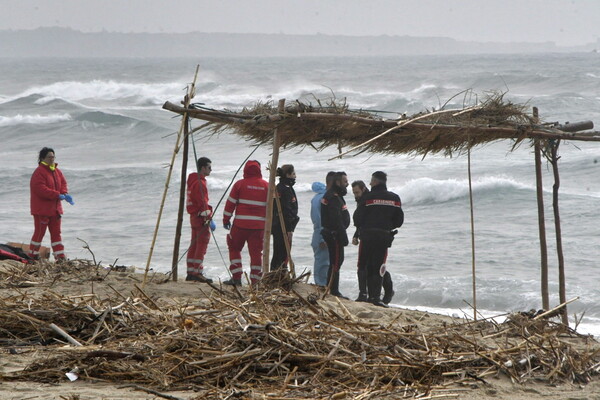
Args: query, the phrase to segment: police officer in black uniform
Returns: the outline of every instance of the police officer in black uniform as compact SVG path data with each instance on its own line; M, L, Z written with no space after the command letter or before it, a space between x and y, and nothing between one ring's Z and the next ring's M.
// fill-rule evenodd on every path
M328 247L330 264L328 272L328 282L330 289L332 295L345 298L339 291L339 270L344 260L344 247L348 245L348 237L346 231L350 224L350 217L344 197L346 194L347 178L345 173L341 172L336 172L333 178L331 186L327 191L321 201L321 221L322 229L321 233Z
M404 218L400 197L396 194L387 190L387 175L381 171L376 171L371 178L371 191L363 195L361 199L363 206L358 208L355 218L355 223L360 231L360 237L363 247L360 255L367 271L367 282L369 302L378 306L387 307L381 300L382 278L385 273L385 259L388 247L391 247L394 233L392 231L403 224Z
M271 272L280 268L287 268L288 258L288 252L285 244L284 231L287 236L288 242L291 251L293 233L299 221L298 212L298 204L296 194L293 187L296 181L296 173L293 165L287 164L277 168L277 174L280 178L278 185L276 187L276 196L278 196L283 218L279 216L279 208L275 199L273 206L272 232L273 240L273 254L270 266ZM281 219L283 219L284 226L281 225Z
M358 180L351 183L353 193L357 204L357 208L353 216L354 224L357 228L352 239L352 244L359 246L358 252L357 273L359 292L359 294L355 301L360 302L368 302L369 300L367 286L367 273L364 257L360 258L363 251L363 243L359 240L360 234L359 236L360 231L357 224L357 217L360 213L359 208L364 207L364 203L363 196L370 192L362 180ZM390 272L386 270L382 280L382 285L384 293L382 300L384 304L389 304L395 293L393 289L393 283Z

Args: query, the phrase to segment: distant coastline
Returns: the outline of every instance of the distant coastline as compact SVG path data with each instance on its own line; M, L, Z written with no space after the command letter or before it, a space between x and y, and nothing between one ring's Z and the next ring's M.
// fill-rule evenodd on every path
M266 34L204 33L199 32L185 33L135 33L101 32L87 33L66 28L49 27L30 30L0 30L0 57L223 57L286 57L335 56L383 56L473 54L511 54L593 52L600 48L600 38L594 43L577 46L559 46L552 42L513 42L509 43L461 41L446 37L380 36L306 35Z

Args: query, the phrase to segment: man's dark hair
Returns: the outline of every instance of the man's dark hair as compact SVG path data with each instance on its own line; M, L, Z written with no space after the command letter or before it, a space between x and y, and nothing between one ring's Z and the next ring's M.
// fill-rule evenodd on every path
M339 171L336 173L341 175L339 176L347 176L347 173L344 171Z
M294 172L294 166L291 164L286 164L279 167L276 169L277 176L285 178L288 175Z
M332 179L332 184L337 184L335 185L340 186L342 181L342 177L346 175L346 173L342 171L337 171L339 172L335 172Z
M377 171L372 174L372 177L376 179L382 183L386 183L387 181L387 175L385 172L381 171Z
M359 187L363 192L366 188L367 189L365 182L361 180L356 180L351 183L351 187L353 188L355 187Z
M38 158L38 164L42 162L46 157L49 152L55 153L53 149L48 147L45 147L40 150Z
M212 163L210 159L206 157L200 157L197 161L197 166L199 171L202 167L208 166L207 165Z
M334 171L329 171L326 176L326 186L330 186L333 180L334 176L337 173Z

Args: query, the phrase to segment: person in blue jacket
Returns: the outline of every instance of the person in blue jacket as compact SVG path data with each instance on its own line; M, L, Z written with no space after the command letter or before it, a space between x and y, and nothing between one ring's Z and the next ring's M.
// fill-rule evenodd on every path
M314 264L313 275L315 284L319 286L327 286L327 275L329 267L329 254L326 242L324 240L321 234L321 201L335 172L330 170L326 178L327 186L320 182L314 182L312 185L312 190L316 193L311 202L311 218L314 230L312 236L311 245L313 249L314 257Z

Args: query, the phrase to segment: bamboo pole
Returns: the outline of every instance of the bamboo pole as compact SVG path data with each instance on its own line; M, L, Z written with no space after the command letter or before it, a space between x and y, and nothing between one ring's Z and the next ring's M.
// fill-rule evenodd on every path
M273 210L273 197L275 186L275 178L279 155L280 140L277 129L274 130L272 159L269 165L269 183L267 195L267 200L265 224L263 250L262 270L263 274L269 271L270 239L272 226ZM284 113L285 99L280 99L278 105L278 113Z
M538 320L547 316L564 307L568 304L573 302L577 300L579 300L579 296L576 297L565 302L553 308L548 310L545 312L534 317L533 320Z
M148 273L155 245L161 218L171 177L176 156L179 150L182 133L186 124L186 119L187 113L183 115L183 116L181 125L177 137L169 168L157 219L145 270L142 288L144 288L146 283ZM197 78L199 69L199 65L197 65L193 81L191 85L188 89L187 93L184 99L184 106L186 109L189 107L190 101L195 95L195 85Z
M470 211L471 238L472 256L472 290L473 304L474 320L477 320L477 314L476 291L476 269L475 246L474 217L474 208L472 187L471 164L471 149L469 146L467 151L468 161L468 173L469 189Z
M542 306L543 310L548 310L550 306L549 303L548 276L548 259L546 233L544 204L543 195L542 169L541 158L541 147L539 139L534 139L535 164L536 180L537 205L538 211L539 238L540 242L541 270L541 284ZM538 123L539 116L537 107L533 107L533 116L535 120L535 123Z
M553 169L554 180L553 191L553 205L555 228L558 261L559 277L559 300L561 304L566 302L566 292L565 269L564 258L562 244L562 238L558 198L558 193L560 185L560 180L558 168L558 161L560 157L558 155L558 148L560 144L560 140L550 142L550 148L551 162ZM564 325L569 326L567 309L566 305L561 311L561 317Z
M189 117L186 113L184 117L184 130L182 164L180 188L180 194L177 221L174 244L171 274L174 282L178 281L178 262L182 228L183 220L183 213L185 206L187 172L187 168L189 148Z
M61 328L52 322L49 326L50 328L63 337L71 344L75 346L83 346L80 342L75 339Z

